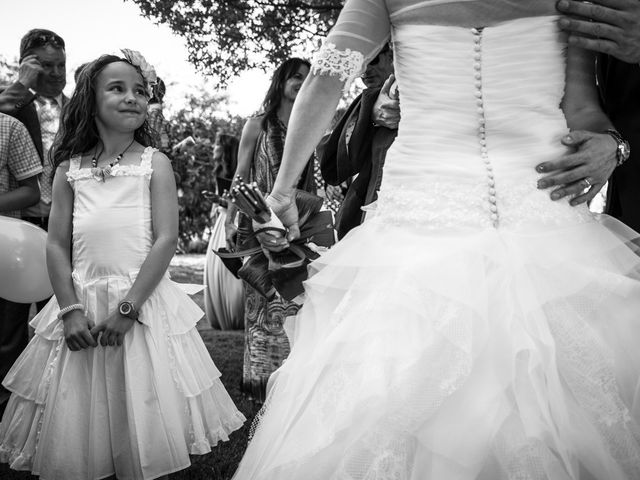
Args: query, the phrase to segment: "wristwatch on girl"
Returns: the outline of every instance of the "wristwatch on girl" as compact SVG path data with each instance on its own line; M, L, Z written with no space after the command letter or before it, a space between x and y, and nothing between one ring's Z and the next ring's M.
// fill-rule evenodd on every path
M135 306L131 301L123 300L118 305L118 311L120 315L127 317L133 320L138 321L139 313Z
M604 132L608 134L617 142L616 159L617 166L622 165L630 156L631 152L629 142L625 140L623 136L616 130L612 129L608 129Z

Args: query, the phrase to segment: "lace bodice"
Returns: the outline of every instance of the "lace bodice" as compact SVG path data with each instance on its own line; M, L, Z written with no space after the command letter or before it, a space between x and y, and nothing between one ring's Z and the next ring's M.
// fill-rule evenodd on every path
M484 1L448 2L435 0L423 2L357 0L349 2L318 57L326 59L315 64L316 74L337 74L348 79L358 74L356 59L369 57L381 41L387 41L378 15L387 19L394 46L395 72L399 88L401 117L397 138L387 154L377 212L388 223L403 223L439 228L525 227L530 224L593 221L586 207L572 208L566 200L552 203L547 192L538 190L535 166L542 162L557 159L569 151L559 141L569 131L560 106L564 95L566 40L557 27L556 15L542 15L553 7L553 1ZM360 11L364 18L377 17L369 23L373 31L366 36L355 16ZM482 28L467 27L475 15L484 20ZM365 3L372 6L367 17L361 9ZM498 6L508 4L510 8L502 12ZM436 25L428 22L431 18L437 19ZM374 4L379 10L374 16Z
M89 168L80 168L80 157L75 157L70 160L70 166L67 177L74 191L72 257L74 273L85 281L106 276L120 275L127 276L139 270L152 245L152 230L150 196L153 148L147 147L142 154L140 164L136 165L117 165L113 167L111 176L106 177L104 182L94 176Z

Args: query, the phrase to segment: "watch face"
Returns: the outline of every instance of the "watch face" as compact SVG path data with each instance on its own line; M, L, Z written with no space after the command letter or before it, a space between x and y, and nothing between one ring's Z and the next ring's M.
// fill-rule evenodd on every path
M132 308L130 304L128 303L124 303L120 305L120 313L123 315L127 315L130 313L131 313Z

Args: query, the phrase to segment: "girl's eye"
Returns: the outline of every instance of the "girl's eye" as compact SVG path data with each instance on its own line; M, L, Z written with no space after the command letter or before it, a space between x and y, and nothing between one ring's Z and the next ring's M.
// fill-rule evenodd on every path
M136 91L137 95L141 95L146 96L146 91L144 89L140 88L136 89Z
M122 87L117 85L115 85L111 87L111 90L115 91L120 92L122 91Z

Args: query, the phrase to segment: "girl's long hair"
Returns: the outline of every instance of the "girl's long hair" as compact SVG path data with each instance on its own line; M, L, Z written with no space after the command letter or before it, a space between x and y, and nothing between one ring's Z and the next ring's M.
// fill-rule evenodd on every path
M261 112L263 116L261 123L262 128L266 129L268 121L275 119L284 95L284 90L285 82L296 74L300 66L304 65L310 68L310 63L306 60L294 57L286 60L276 69L272 77L270 86L263 101Z
M85 66L80 73L76 87L70 99L63 109L61 115L60 126L54 141L52 149L52 160L55 169L64 161L75 155L84 153L96 147L100 139L95 120L97 110L96 99L96 81L99 74L107 65L117 62L125 62L131 64L123 58L113 55L103 55ZM146 118L144 122L134 133L134 139L142 145L147 146L153 145L153 138ZM131 65L140 73L146 88L146 81L138 67Z

